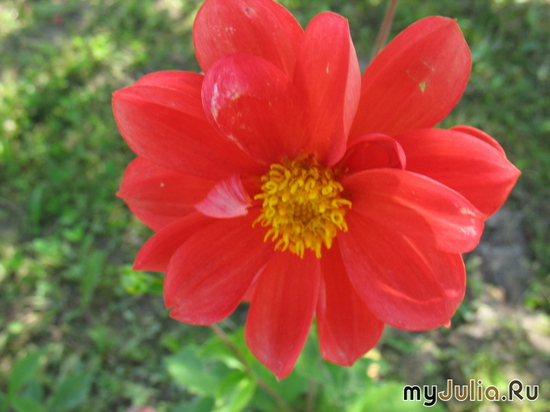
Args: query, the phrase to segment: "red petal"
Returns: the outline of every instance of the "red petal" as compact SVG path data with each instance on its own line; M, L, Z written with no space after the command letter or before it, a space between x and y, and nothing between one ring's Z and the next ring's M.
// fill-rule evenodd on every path
M252 156L269 164L279 162L285 157L295 157L303 147L307 137L304 128L304 117L303 108L299 101L294 87L287 76L275 66L266 60L250 55L235 54L220 59L207 73L203 87L203 102L207 116L219 128L220 132Z
M250 286L245 293L242 299L243 302L247 302L250 303L256 290L257 285L257 281L259 277L259 273L252 282Z
M195 211L194 204L205 197L216 182L174 172L155 165L144 159L139 157L130 163L124 174L121 186L116 196L123 198L134 214L155 231Z
M369 169L380 168L390 168L405 169L406 157L404 151L396 140L391 137L381 134L368 134L360 137L356 139L349 145L344 158L340 163L347 169L349 174Z
M505 155L504 149L500 145L496 140L486 133L479 129L470 126L461 125L455 126L449 129L450 130L463 133L468 134L477 138L492 146L504 155Z
M203 325L217 322L232 314L256 275L274 254L272 246L263 242L264 230L252 228L252 217L219 220L194 234L177 251L169 264L164 285L165 306L172 309L170 316L182 322Z
M311 253L306 253L305 258L301 259L295 255L287 252L277 252L260 276L250 307L245 330L245 335L248 346L257 359L269 369L280 379L286 377L291 371L306 341L313 317L318 297L320 278L319 260Z
M309 130L311 138L306 148L306 152L316 152L320 161L330 164L336 163L344 154L348 135L359 101L361 79L359 65L350 34L347 20L336 14L328 12L315 16L307 27L296 65L294 83L301 94L305 96L309 109Z
M199 213L192 213L178 220L163 228L149 239L140 250L136 258L133 269L138 270L158 271L162 272L166 271L171 258L179 247L191 236L197 231L215 221Z
M347 213L346 219L350 228L348 232L338 234L343 261L355 289L376 317L385 323L397 328L409 330L425 330L448 324L463 298L465 289L465 270L461 255L441 252L430 247L413 241L409 238L396 232L390 231L358 214Z
M133 86L155 86L175 90L189 95L200 101L202 84L204 77L202 74L184 71L160 71L147 74L139 79Z
M240 176L233 175L229 178L221 181L217 183L203 200L194 206L197 210L207 216L218 218L228 218L246 215L251 202L245 190Z
M352 200L352 208L346 216L359 215L372 221L391 232L401 233L427 245L446 252L463 253L471 250L477 246L483 230L483 215L460 194L436 181L420 175L395 169L373 169L349 176L342 183L349 192Z
M231 142L220 136L207 120L204 114L201 101L191 94L164 87L144 85L127 87L114 93L112 105L115 117L120 132L128 144L135 153L157 165L182 173L206 178L217 179L227 177L233 173L247 171L253 173L258 171L257 165Z
M375 317L358 295L350 282L344 266L338 245L336 242L331 249L324 251L321 263L323 278L321 284L319 300L317 308L317 322L321 352L324 359L343 366L350 366L363 355L375 346L382 334L385 325Z
M198 62L205 73L209 70L216 60L233 53L242 53L262 57L277 66L289 76L293 73L297 50L303 34L303 30L292 14L282 6L271 0L207 0L197 14L193 29L193 36Z
M488 217L494 213L503 205L519 176L520 172L506 158L503 151L495 140L479 131L476 135L466 134L455 130L429 129L424 129L400 135L396 138L403 147L407 155L407 170L422 174L434 179L455 190L468 199L471 203ZM462 128L457 130L471 130Z
M352 138L362 134L376 132L393 135L415 129L432 127L446 117L460 99L468 81L471 65L470 51L456 21L442 17L427 17L411 25L397 36L370 64L362 78L362 91L360 104L351 133Z

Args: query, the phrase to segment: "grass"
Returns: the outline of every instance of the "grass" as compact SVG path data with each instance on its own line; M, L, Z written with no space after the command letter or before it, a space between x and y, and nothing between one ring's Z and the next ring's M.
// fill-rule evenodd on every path
M169 319L159 296L144 292L160 290L161 275L131 272L130 265L140 245L151 234L115 196L124 169L133 156L117 132L110 108L111 93L149 72L167 69L198 70L190 38L193 16L200 2L179 0L39 0L5 0L0 6L0 326L0 410L9 397L16 412L40 410L61 411L124 411L131 406L153 405L159 412L212 407L177 371L190 367L182 353L193 353L208 368L220 356L201 352L194 346L209 340L210 333L204 328L185 326ZM522 305L545 320L550 312L550 220L550 119L550 43L550 3L543 1L416 1L400 2L392 35L423 16L438 14L457 18L472 49L474 63L471 81L463 99L443 126L461 123L480 127L496 137L523 174L508 204L522 211L534 276ZM338 402L362 397L362 385L375 385L376 380L408 381L408 374L398 366L412 354L430 354L422 366L428 380L442 385L457 364L463 377L482 376L495 383L507 380L490 343L484 343L473 356L471 346L445 341L445 334L404 335L388 330L377 361L367 361L340 379L355 388ZM348 16L359 56L368 57L385 5L383 1L283 0L304 25L317 12L329 9ZM548 354L532 348L518 325L509 324L495 340L509 343L511 369L520 370L528 359L539 357L548 363ZM342 392L338 382L317 382L317 397L335 400ZM468 312L476 313L484 284L460 310L464 316L458 323L468 325ZM545 399L529 405L535 410L547 410L550 404L546 387ZM369 367L372 375L367 384L360 369ZM224 326L239 331L231 322L240 323L239 313ZM448 410L466 410L462 405L448 403ZM466 406L481 411L490 409L484 404ZM263 408L269 401L255 400L257 409ZM241 375L233 382L251 385ZM364 397L356 405L368 405L372 400ZM386 399L378 405L392 405Z

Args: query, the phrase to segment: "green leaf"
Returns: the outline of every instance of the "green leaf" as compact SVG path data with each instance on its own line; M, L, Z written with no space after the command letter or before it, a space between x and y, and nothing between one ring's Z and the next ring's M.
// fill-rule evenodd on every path
M426 409L421 401L403 401L403 391L404 383L392 382L389 382L368 388L365 394L355 401L351 407L346 409L350 412L361 412L371 410L375 410L378 412L391 412L395 411L406 412L420 412ZM430 408L431 411L442 412L445 410L440 404L437 404Z
M257 386L251 377L239 371L236 371L225 378L219 386L219 390L216 398L214 412L241 412L248 404L254 395Z
M38 232L38 228L40 221L41 216L43 212L43 203L42 199L44 191L46 188L46 184L42 183L35 186L30 195L29 200L29 204L28 208L29 212L29 219L32 224L32 229L34 232Z
M284 399L287 403L291 404L296 401L296 399L307 392L309 385L309 379L297 373L293 372L283 380L279 381L275 378L274 374L258 361L254 358L250 363L254 371L261 379Z
M332 365L323 360L319 353L317 336L315 328L312 328L307 341L296 364L294 372L308 380L312 380L322 385L331 386L335 384L335 378L329 368Z
M11 376L8 392L8 400L13 398L34 375L38 369L41 353L33 353L19 360L14 367Z
M139 295L145 294L162 295L163 291L163 279L160 275L155 275L145 272L132 270L130 265L128 265L124 267L123 266L121 279L122 287L129 293Z
M29 398L43 405L44 395L44 387L37 378L32 378L27 384L23 391L19 394L23 397Z
M255 411L270 412L279 412L280 408L274 399L264 391L259 390L252 399L250 403L251 410Z
M82 300L82 306L87 307L91 301L93 293L98 285L101 276L103 272L104 265L106 260L106 256L104 252L96 250L90 255L89 255L85 261L85 272L80 285Z
M44 412L44 406L40 403L33 399L26 397L15 397L12 401L11 406L18 412Z
M197 354L199 358L209 361L219 361L226 365L228 368L243 371L245 370L245 366L228 347L227 345L220 340L217 336L214 336L199 348ZM230 339L234 336L231 335L227 335Z
M212 371L211 365L208 365L197 357L197 348L193 346L187 346L176 354L165 358L168 371L173 378L180 384L184 386L191 392L203 396L213 396L217 392L220 381L216 378L216 374Z
M214 406L214 402L213 398L205 397L194 397L192 400L186 401L174 406L170 410L170 412L212 412Z
M2 392L0 392L0 412L6 412L8 406L8 402L7 395Z
M48 412L63 412L80 405L87 399L90 389L92 378L92 372L88 371L80 373L67 375L60 384L56 392L51 397L48 402Z

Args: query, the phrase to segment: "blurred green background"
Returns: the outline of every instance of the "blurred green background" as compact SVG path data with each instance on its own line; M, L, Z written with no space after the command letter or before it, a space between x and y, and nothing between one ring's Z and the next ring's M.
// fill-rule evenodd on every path
M123 171L133 156L117 131L110 109L111 92L130 84L148 72L169 69L198 71L191 40L191 25L200 0L3 0L0 4L0 412L126 411L148 405L158 412L187 411L272 411L282 407L246 373L246 367L205 328L185 325L169 319L160 295L162 275L131 271L131 265L138 249L151 234L115 196ZM253 369L294 411L414 411L423 409L421 402L401 402L403 384L430 384L443 389L448 378L463 384L474 378L504 390L511 379L541 385L537 402L438 402L435 411L550 411L550 80L550 2L546 0L403 0L398 8L391 36L421 17L437 14L457 18L473 53L473 72L465 96L443 125L467 124L482 128L496 138L523 173L506 206L505 222L515 225L504 234L489 224L487 240L466 259L470 274L468 295L449 329L410 334L387 328L379 347L349 370L322 362L313 335L291 376L279 383L246 352L241 332L247 308L241 309L221 325L236 346L245 352ZM386 6L382 0L281 0L305 26L314 14L328 9L348 17L358 54L366 65ZM499 282L498 269L491 280L491 246L511 246L522 260L519 277L506 284Z

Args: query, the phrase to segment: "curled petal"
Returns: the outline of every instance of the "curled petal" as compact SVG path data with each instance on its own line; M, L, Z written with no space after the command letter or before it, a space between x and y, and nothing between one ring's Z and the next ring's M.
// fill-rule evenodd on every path
M443 119L454 107L462 95L469 77L471 65L471 55L467 44L456 21L448 18L440 17L427 17L413 24L399 34L370 64L363 76L361 98L355 121L351 133L352 138L368 133L381 133L393 135L416 129L432 127Z
M170 89L186 94L195 99L200 101L200 94L204 77L202 74L184 71L160 71L147 74L139 79L133 86L153 86Z
M401 233L388 230L383 226L360 215L350 213L351 217L346 216L350 228L348 232L339 234L339 242L344 264L356 291L372 312L379 320L396 328L417 331L429 329L449 324L451 318L463 299L466 281L464 265L460 255L438 251L429 246L414 241Z
M350 366L363 355L375 346L380 338L384 328L384 324L374 316L356 292L349 279L343 263L338 244L336 242L332 248L323 252L323 257L321 261L322 279L317 310L317 321L321 353L324 359L343 366Z
M166 271L171 258L181 245L198 230L205 227L215 221L215 220L198 213L192 213L164 227L151 237L140 250L134 263L133 269L138 270L158 271L162 272Z
M227 139L234 142L247 153L267 164L279 162L285 157L295 157L303 147L306 139L304 113L303 107L293 86L288 77L279 69L267 60L251 55L234 54L221 58L207 73L203 86L203 103L207 117Z
M486 133L481 130L471 126L459 125L461 126L455 126L449 129L450 130L463 133L468 134L481 140L488 144L505 156L504 150L496 140Z
M319 260L311 253L307 253L302 260L294 254L277 252L259 277L255 292L252 298L245 330L245 338L250 349L257 359L275 374L278 379L286 377L291 371L306 341L313 317L318 298L320 278Z
M348 135L359 101L361 79L359 65L350 34L347 20L336 14L328 12L320 14L313 18L307 27L298 58L294 78L294 83L300 93L304 94L309 110L309 129L310 139L306 151L316 153L319 160L330 165L336 163L344 154Z
M395 169L373 169L351 175L343 181L344 188L349 191L352 202L352 208L346 216L359 215L375 222L389 231L406 235L417 241L446 252L463 253L471 250L477 246L483 230L483 215L467 200L457 192L429 178L416 174Z
M251 173L258 173L258 165L235 145L218 134L205 117L201 101L192 93L156 85L139 85L128 87L115 92L113 96L113 112L120 132L128 144L135 153L155 164L180 173L211 179L225 178L233 173L247 171ZM197 85L189 83L188 88L193 89Z
M217 183L210 191L206 197L195 205L195 208L204 215L217 218L228 218L246 215L251 202L245 190L240 176L236 175L232 176Z
M290 76L293 72L298 48L304 31L291 13L282 6L271 0L207 0L198 12L193 29L193 36L197 57L202 70L206 73L218 59L230 54L239 53L254 55L266 59Z
M495 213L504 203L520 175L520 171L507 160L503 150L494 139L477 129L462 127L449 130L435 129L424 129L404 134L396 137L404 149L407 155L407 170L427 176L438 181L462 194L466 198L487 217Z
M122 197L135 215L152 229L158 231L163 227L186 215L195 211L194 204L205 197L215 182L209 180L181 174L155 165L145 159L139 157L130 163L125 172L117 196Z
M349 145L344 158L341 163L349 172L350 174L364 170L378 168L391 168L404 169L406 164L406 158L405 153L397 141L391 137L381 134L364 135L356 139Z
M170 316L182 322L202 325L218 322L232 313L240 302L255 276L266 264L274 253L271 246L263 242L264 231L252 229L252 218L248 216L240 218L218 220L212 224L198 231L176 251L168 267L164 287L165 305L172 309Z

